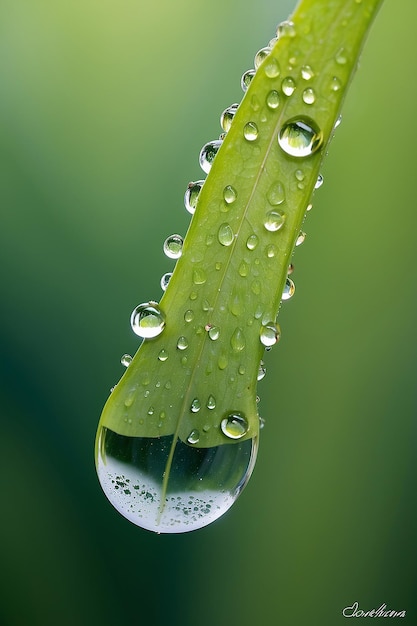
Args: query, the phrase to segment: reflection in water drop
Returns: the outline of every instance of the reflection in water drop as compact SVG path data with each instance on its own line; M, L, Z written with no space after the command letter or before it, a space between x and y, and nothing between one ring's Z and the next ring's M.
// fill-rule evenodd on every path
M232 412L225 417L221 422L220 426L222 431L228 438L233 439L240 439L247 433L248 429L248 423L245 416L239 412Z
M202 448L177 441L174 450L165 492L163 482L173 442L173 436L153 438L123 436L103 427L99 427L96 445L96 466L99 479L106 496L119 513L138 526L159 533L176 533L192 531L205 526L217 519L227 511L237 498L249 479L255 463L257 450L257 438L239 441L210 448ZM194 431L190 435L193 441L198 435Z
M130 319L131 327L134 333L142 338L148 339L153 338L161 334L165 326L165 317L159 308L158 303L153 302L139 304L133 311Z
M163 291L165 291L167 288L170 280L172 276L172 272L167 272L169 273L166 273L162 276L160 281L160 285Z
M123 366L127 368L130 364L132 361L132 356L128 354L125 354L122 356L120 361Z
M209 172L212 166L214 159L222 144L222 140L218 139L205 144L200 152L199 158L199 162L201 167L205 173Z
M230 131L231 124L238 108L239 104L235 103L225 109L221 115L220 122L222 129L226 132Z
M322 135L312 120L304 117L292 119L285 123L280 130L278 137L278 142L281 148L289 155L295 157L306 157L312 155L320 148L322 140Z
M173 234L168 237L165 241L163 245L163 249L166 256L172 259L178 259L182 255L183 239L179 234Z
M295 291L295 285L291 278L287 278L286 281L283 291L282 296L282 301L287 300L291 298L294 295Z
M252 80L255 75L255 70L251 69L252 70L248 70L242 75L241 82L241 86L243 91L246 92Z
M296 85L294 79L291 77L287 77L283 79L282 84L282 90L284 94L288 97L292 95L296 89Z
M253 122L248 122L244 127L243 131L244 137L247 141L254 141L257 139L258 135L258 129L257 125Z
M279 93L275 90L272 90L267 94L266 99L266 103L268 107L272 110L274 110L278 108L280 101Z
M194 182L190 182L185 193L184 198L184 204L186 209L190 214L194 214L196 208L199 195L202 187L205 181L203 180L199 180Z

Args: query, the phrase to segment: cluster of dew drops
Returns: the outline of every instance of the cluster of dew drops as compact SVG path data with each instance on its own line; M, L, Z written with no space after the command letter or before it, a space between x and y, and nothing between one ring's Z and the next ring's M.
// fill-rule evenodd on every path
M281 148L290 155L296 157L305 157L314 153L320 146L320 132L309 118L300 117L289 121L282 126L278 136L278 142ZM257 52L254 59L254 69L247 70L241 77L241 88L245 93L260 66L269 78L277 78L280 74L280 67L274 56L267 60L272 49L279 37L295 37L295 25L289 21L284 21L277 27L277 36L272 39L267 46ZM165 317L157 302L151 301L137 305L132 313L130 321L133 332L143 339L154 338L163 332L165 325ZM235 103L225 108L220 117L221 133L218 139L206 143L201 150L199 156L199 163L204 173L208 174L215 158L231 125L239 105ZM205 180L201 179L188 184L184 197L185 208L191 215L195 213L199 196ZM182 256L183 238L180 234L172 234L164 240L163 249L166 256L173 260L177 260ZM278 324L271 323L261 327L260 340L268 351L280 339L280 329ZM285 221L285 214L272 210L267 216L264 225L266 229L272 232L280 230ZM282 296L283 301L290 299L295 291L295 284L289 276L295 267L290 264ZM291 97L297 86L295 81L290 75L282 78L281 87L284 96ZM244 137L249 143L258 139L258 128L254 122L250 121L244 126L243 133ZM281 94L275 89L271 89L266 98L266 103L271 112L279 108ZM223 223L218 232L219 242L223 245L230 245L233 240L233 233L228 231ZM307 86L302 93L303 103L310 105L315 102L316 96L313 88ZM223 191L224 201L228 204L232 204L237 196L235 189L229 184ZM314 77L314 71L308 64L301 67L301 77L306 84ZM160 286L165 292L173 272L167 272L161 277ZM300 189L303 188L304 175L301 169L296 169L295 174ZM337 91L342 87L339 79L334 77L330 86L331 91ZM262 380L266 373L265 363L261 360L258 373L258 381ZM341 48L336 58L336 62L342 65L347 61ZM125 354L121 358L122 365L128 367L132 360L131 355ZM296 247L304 242L306 235L302 230L295 243ZM252 235L247 242L247 247L256 246L256 235ZM316 190L323 185L323 176L319 175L315 186ZM211 339L216 328L209 327L207 330ZM184 349L181 341L186 338L179 337L178 349ZM310 211L313 204L309 204L306 210ZM260 417L260 424L263 428L264 421ZM340 125L340 117L335 126Z

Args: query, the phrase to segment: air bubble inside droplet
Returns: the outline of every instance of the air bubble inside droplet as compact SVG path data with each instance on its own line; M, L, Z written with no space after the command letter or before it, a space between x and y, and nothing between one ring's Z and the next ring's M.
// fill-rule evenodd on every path
M239 441L227 436L224 444L213 447L197 447L202 434L195 429L190 430L188 441L174 440L173 436L153 437L130 437L118 434L100 425L96 443L96 464L98 476L104 493L119 513L138 526L159 533L182 533L204 527L217 519L226 512L235 501L250 478L256 458L257 438ZM210 433L210 424L203 426L203 433ZM150 414L146 419L153 419Z
M282 127L278 135L278 142L280 146L285 152L291 156L301 158L309 156L313 154L320 148L322 141L322 135L314 122L308 118L302 117L292 119L285 123Z
M165 326L165 317L157 304L157 303L150 302L138 305L132 312L130 321L133 332L142 338L148 339L156 337L161 334Z

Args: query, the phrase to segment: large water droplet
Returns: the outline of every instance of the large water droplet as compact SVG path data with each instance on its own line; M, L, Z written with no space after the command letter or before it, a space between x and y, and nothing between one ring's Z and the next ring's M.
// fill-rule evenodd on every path
M231 185L227 185L224 189L223 192L223 196L225 203L229 205L235 202L237 197L237 193L235 188Z
M247 70L242 76L241 81L241 87L244 92L246 92L252 80L255 75L255 71L256 70L252 69L251 70Z
M277 109L280 103L280 98L279 94L277 90L272 90L267 94L266 99L266 103L269 109L273 110Z
M294 118L285 123L282 127L279 133L278 138L279 145L285 152L291 156L300 158L309 156L313 154L320 148L322 141L322 135L313 121L308 118Z
M222 224L221 224L218 230L218 241L224 246L229 246L233 243L234 239L234 235L231 227L228 223L224 223Z
M133 360L131 355L127 354L125 354L121 357L120 361L123 366L127 368Z
M257 247L259 240L256 234L253 234L249 236L246 243L247 248L252 251L253 250Z
M266 61L264 67L265 75L269 78L271 79L276 78L280 75L280 67L278 61L273 57L272 57Z
M280 337L280 329L279 325L271 322L261 326L260 332L260 340L262 344L266 347L271 347L277 343Z
M229 132L234 117L239 105L238 103L234 103L225 109L221 115L220 119L220 123L222 128L225 132Z
M147 339L153 338L161 334L165 326L165 317L156 302L141 303L134 309L131 315L130 321L133 332L140 337Z
M312 79L314 77L314 73L310 65L305 65L301 67L301 75L303 79L307 81Z
M186 209L190 214L194 214L196 208L199 195L202 187L205 181L203 180L199 180L194 182L190 182L185 193L184 198L184 204Z
M264 225L265 229L271 232L275 232L281 229L285 222L285 214L277 211L271 211L267 213L265 218Z
M278 39L284 37L290 37L292 38L296 36L296 31L295 24L291 21L287 20L280 23L277 28L277 35Z
M258 69L259 67L266 58L270 53L272 48L268 47L264 47L257 52L254 59L254 65L255 69Z
M165 241L163 247L164 252L166 256L172 259L178 259L182 255L183 239L179 234L173 234L168 237Z
M232 348L234 352L240 352L245 349L246 343L246 342L244 334L242 329L240 328L236 328L231 338L230 343Z
M167 288L170 280L172 276L172 272L167 272L169 273L166 273L162 276L160 281L160 285L163 291L165 291Z
M267 198L270 204L275 206L280 204L284 202L285 198L285 190L283 184L279 181L277 181L271 185L267 193Z
M186 350L188 347L188 341L185 336L181 336L178 338L177 345L177 349L181 351Z
M99 427L96 446L96 464L99 480L106 496L119 513L138 526L159 533L181 533L204 527L217 519L227 511L237 498L249 479L255 463L257 450L257 438L207 448L195 446L197 432L190 432L191 441L183 442L171 436L157 437L130 437L118 434L104 427Z
M192 413L196 413L200 411L201 407L201 403L199 399L195 397L191 404L190 409L190 410Z
M282 295L282 300L284 301L289 299L294 295L295 291L295 285L293 281L289 278L287 278L286 281Z
M291 77L285 77L282 82L282 90L284 94L288 97L290 97L294 92L296 88L296 84L293 78Z
M210 171L213 162L222 144L222 140L219 139L209 142L203 146L202 150L200 151L199 160L200 165L204 172L207 173Z
M313 89L314 88L307 88L303 91L302 98L304 102L304 103L310 105L314 103L315 101L315 93Z
M243 132L244 136L247 141L251 141L251 142L256 140L258 136L258 129L257 125L253 122L248 122L244 127Z
M222 431L224 435L231 439L240 439L247 433L248 429L248 423L246 418L243 413L237 412L232 412L222 419L220 426Z

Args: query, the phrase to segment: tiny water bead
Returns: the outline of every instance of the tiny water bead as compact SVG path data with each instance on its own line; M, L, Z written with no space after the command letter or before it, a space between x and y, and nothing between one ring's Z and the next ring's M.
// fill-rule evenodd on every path
M140 337L146 339L150 339L156 337L161 334L165 326L165 317L157 303L151 301L151 302L139 304L133 311L130 319L131 327L134 333Z
M121 358L121 360L120 361L123 366L127 368L133 360L131 355L127 354L124 354Z
M165 241L163 245L163 249L166 256L172 259L176 259L180 258L182 254L183 242L183 238L177 234L173 234L168 237Z
M199 399L195 397L191 404L190 409L190 410L192 413L196 413L200 411L201 407L201 403Z
M287 278L285 284L284 289L282 295L282 299L283 301L288 300L294 295L295 291L295 285L293 281L289 278Z
M285 214L275 211L269 211L265 218L264 225L265 229L271 232L275 232L281 229L285 222Z
M212 410L216 407L216 401L214 396L210 394L207 400L207 404L206 405L207 409Z
M184 314L184 321L188 323L192 322L194 318L194 312L190 309L188 310L186 310Z
M246 247L250 250L252 251L255 250L259 242L258 236L255 234L253 234L249 236L246 243Z
M259 381L263 379L265 377L266 373L266 368L263 360L261 360L259 366L257 377L258 382Z
M220 335L220 331L219 327L215 326L210 326L207 328L207 332L209 337L212 341L216 341L219 337Z
M295 80L291 77L285 77L282 82L282 85L281 85L283 93L288 97L292 96L296 88Z
M305 65L301 67L301 75L304 80L307 81L311 80L314 76L315 75L313 70L312 70L311 66L307 65Z
M310 118L301 117L291 119L284 124L278 134L278 142L281 148L288 154L294 157L301 158L309 156L315 153L320 148L322 141L322 134L315 124Z
M217 154L222 144L222 140L219 139L209 142L203 146L200 152L199 158L199 162L201 167L205 173L209 173L210 170L215 157Z
M227 185L224 189L223 192L223 196L225 203L229 205L234 203L236 201L237 195L236 189L231 185Z
M250 69L252 70L248 70L242 75L241 82L241 87L244 92L246 92L256 72L254 69Z
M188 347L188 341L185 336L180 336L177 342L177 349L181 351L186 350Z
M196 208L199 195L202 187L205 181L203 180L199 180L194 182L190 182L185 193L184 198L184 204L186 209L190 214L194 214Z
M270 322L261 326L260 333L260 340L263 345L268 348L273 346L279 341L281 332L279 325L272 322Z
M234 235L231 227L228 223L225 223L221 224L218 230L218 240L221 245L225 246L229 246L233 243L234 239Z
M296 240L295 245L297 247L303 244L307 236L305 232L301 231L300 232Z
M330 86L331 91L336 92L340 91L340 90L342 87L342 83L338 77L334 77L331 79Z
M232 122L239 105L238 103L234 103L225 109L222 113L220 119L220 123L222 128L226 133L230 130Z
M237 412L232 412L222 419L220 426L222 431L228 438L233 439L240 439L247 433L248 429L248 423L245 416L241 413Z
M244 126L243 133L244 137L247 141L251 141L251 142L256 140L258 136L258 129L257 125L253 122L249 122Z
M236 424L231 418L230 429L226 428L224 444L209 448L199 447L200 433L197 428L191 429L186 442L175 439L173 435L155 438L147 437L130 437L118 434L106 427L99 427L96 444L96 468L101 486L108 499L120 514L138 526L157 533L178 533L191 531L204 527L222 516L235 501L249 480L255 463L258 445L257 437L239 442L244 425L237 423L241 416L237 413ZM201 429L206 432L211 429L208 424Z
M165 362L168 358L168 353L165 349L161 349L158 355L158 360L162 362Z
M279 94L277 90L272 90L267 94L266 99L266 103L269 109L274 110L278 108L280 103L280 98Z
M172 276L172 272L167 272L169 273L166 273L162 276L160 281L160 285L163 291L165 291L166 290L170 280Z
M274 258L278 253L278 248L273 244L269 244L266 248L266 254L268 258Z
M348 59L347 58L346 50L342 47L337 51L337 52L335 56L335 60L338 65L344 65L346 64Z

